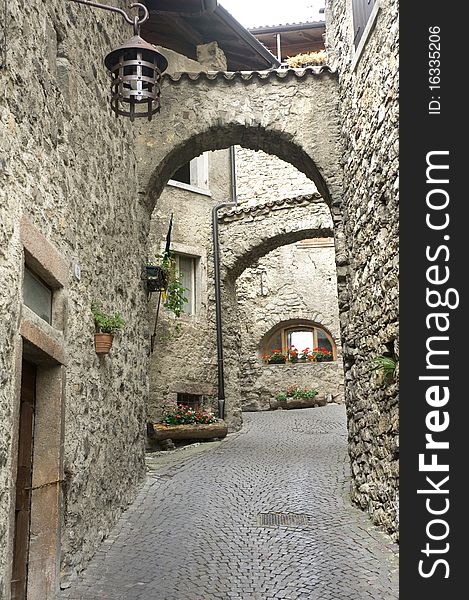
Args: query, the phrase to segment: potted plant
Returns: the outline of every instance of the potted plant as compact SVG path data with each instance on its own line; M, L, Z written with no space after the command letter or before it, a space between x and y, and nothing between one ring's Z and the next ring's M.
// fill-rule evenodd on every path
M284 408L286 408L288 397L286 393L282 392L281 392L277 394L276 393L275 399L279 407Z
M309 359L310 355L310 349L308 348L306 348L302 350L299 355L299 362L305 362Z
M114 334L126 324L119 313L111 314L104 313L99 302L94 301L91 306L91 310L94 318L96 332L95 333L95 349L97 354L105 354L109 353L112 343Z
M262 357L263 358L265 363L268 364L285 364L287 356L288 355L284 353L280 350L274 350L269 354L267 354Z

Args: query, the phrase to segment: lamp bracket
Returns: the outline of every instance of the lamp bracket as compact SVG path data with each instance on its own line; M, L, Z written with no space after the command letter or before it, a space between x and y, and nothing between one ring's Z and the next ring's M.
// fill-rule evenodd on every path
M141 24L147 21L149 17L149 12L146 6L140 3L133 3L129 5L128 9L138 8L138 10L143 9L143 17L136 16L132 18L122 9L115 7L92 1L88 0L71 0L71 1L85 5L110 11L118 13L125 19L127 23L133 25L135 34L138 35Z

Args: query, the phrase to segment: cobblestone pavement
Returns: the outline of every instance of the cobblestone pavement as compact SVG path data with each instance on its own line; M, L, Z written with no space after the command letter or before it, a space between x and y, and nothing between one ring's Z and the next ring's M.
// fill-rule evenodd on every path
M348 499L349 471L346 449L345 411L342 406L333 405L321 408L245 414L243 431L207 448L202 444L196 451L178 450L170 457L158 459L136 501L124 515L80 578L71 588L60 593L58 599L91 600L390 600L398 598L396 548L385 535L372 526L367 516L351 505ZM291 515L288 525L274 524L285 515ZM261 526L263 513L268 524Z

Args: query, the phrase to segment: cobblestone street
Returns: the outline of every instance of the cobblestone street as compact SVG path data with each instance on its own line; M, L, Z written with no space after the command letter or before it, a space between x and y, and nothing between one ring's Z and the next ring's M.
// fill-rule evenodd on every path
M331 405L323 408L244 414L244 429L221 442L206 444L158 455L150 460L149 475L135 502L123 516L81 577L59 595L58 599L89 600L390 600L398 599L396 546L371 524L367 515L353 507L348 499L349 477L344 406Z

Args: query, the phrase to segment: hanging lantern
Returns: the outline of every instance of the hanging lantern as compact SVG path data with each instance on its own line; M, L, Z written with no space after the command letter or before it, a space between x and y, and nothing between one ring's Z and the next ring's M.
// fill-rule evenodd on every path
M147 117L150 122L152 115L160 111L161 78L168 65L166 58L153 46L140 37L140 27L149 17L149 10L142 3L132 3L129 8L136 8L143 11L143 17L130 18L124 10L89 0L71 0L77 3L116 12L122 15L127 22L133 25L134 31L134 37L108 54L105 58L105 65L111 73L111 108L116 115L129 116L132 122L136 118Z
M168 65L166 58L138 35L135 36L119 47L108 54L105 59L105 65L111 73L112 80L111 87L112 92L111 101L111 109L118 115L129 116L132 122L136 118L146 117L151 121L152 115L160 111L161 76Z

